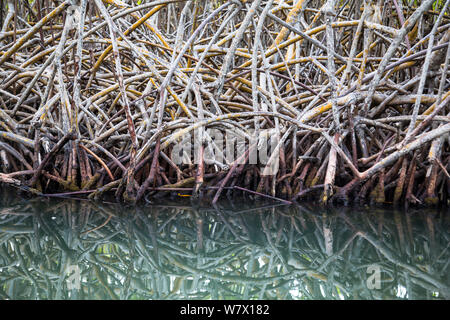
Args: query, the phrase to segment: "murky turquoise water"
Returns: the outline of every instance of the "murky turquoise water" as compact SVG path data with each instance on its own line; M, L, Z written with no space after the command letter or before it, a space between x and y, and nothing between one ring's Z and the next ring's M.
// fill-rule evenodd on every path
M311 204L302 206L272 205L265 203L223 203L215 208L194 205L187 200L185 204L167 202L139 208L128 208L114 204L72 200L20 199L2 195L0 202L0 298L5 299L450 299L449 259L450 255L449 213L445 211L411 209L407 212L376 209L341 209L325 210Z

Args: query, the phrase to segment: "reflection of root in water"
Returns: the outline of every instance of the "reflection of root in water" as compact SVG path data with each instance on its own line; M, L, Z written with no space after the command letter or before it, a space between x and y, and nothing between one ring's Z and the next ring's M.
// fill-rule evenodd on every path
M299 298L314 299L322 298L333 299L434 298L449 298L448 259L448 216L444 213L433 214L429 212L404 213L379 210L366 211L346 209L326 212L307 206L237 206L233 209L223 203L215 208L205 208L170 204L133 208L82 201L23 201L11 199L3 203L0 212L0 297L4 299L53 299L57 298L98 299L170 299L174 298L295 299ZM370 266L380 266L380 289L368 289L369 270ZM72 266L78 268L80 276L80 289L68 290L70 275L65 271Z

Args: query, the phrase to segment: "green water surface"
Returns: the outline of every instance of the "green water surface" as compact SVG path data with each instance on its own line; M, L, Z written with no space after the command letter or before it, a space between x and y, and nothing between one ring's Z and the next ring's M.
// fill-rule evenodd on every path
M261 203L248 200L222 203L215 207L193 203L187 199L182 203L165 199L156 204L137 207L127 207L116 204L64 199L24 199L3 194L0 203L0 299L253 299L450 299L449 259L450 255L449 215L447 210L413 209L407 210L347 208L325 209L313 204L295 205L280 205L275 202Z

